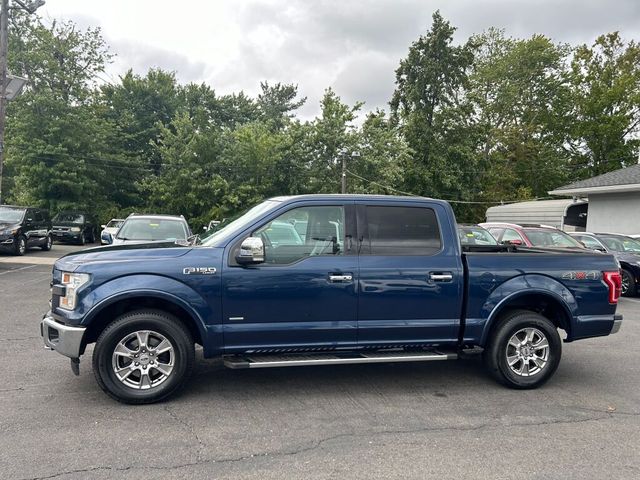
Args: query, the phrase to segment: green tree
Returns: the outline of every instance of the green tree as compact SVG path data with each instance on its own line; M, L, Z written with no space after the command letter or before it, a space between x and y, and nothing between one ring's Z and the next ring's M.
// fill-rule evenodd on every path
M633 41L625 42L616 31L598 37L592 46L582 45L575 49L571 65L572 108L569 135L569 150L574 168L574 178L583 178L600 174L635 163L639 155L640 141L638 137L640 130L640 45Z
M458 161L456 157L447 156L446 147L446 126L442 111L455 105L467 79L467 72L473 60L474 45L468 43L459 47L453 44L453 36L455 29L436 11L433 15L433 22L430 30L411 44L407 57L401 61L396 73L396 88L391 103L393 117L399 122L402 132L413 153L411 160L405 166L405 189L420 194L438 196L449 190L456 190L459 185L451 172L457 169L452 163Z
M30 79L24 94L9 104L7 124L7 169L11 177L9 197L10 201L37 205L55 210L71 206L95 209L110 205L115 179L123 177L119 159L111 146L113 127L96 113L93 91L94 82L111 56L97 29L78 30L72 22L54 23L48 28L30 17L18 16L10 40L11 44L9 62L12 71Z
M397 194L397 190L403 186L403 167L411 158L411 151L395 125L381 109L368 113L358 133L356 151L359 155L351 158L347 166L349 171L348 180L348 193L364 193Z
M565 59L569 51L567 46L555 44L540 34L524 40L505 38L502 31L492 29L471 39L478 47L474 64L470 72L465 98L460 114L461 123L465 124L469 139L475 143L476 184L481 186L481 198L505 200L542 196L566 178L568 157L564 149L565 127L571 120L568 116L570 97Z
M269 86L268 82L261 82L261 92L258 97L257 104L259 110L264 120L272 122L273 127L277 130L283 128L286 123L294 116L294 112L306 103L306 96L300 99L296 99L298 92L297 86L278 83Z
M142 187L148 199L145 208L149 213L182 214L193 227L197 228L208 223L212 219L219 217L224 199L229 190L229 185L223 176L223 172L216 166L216 160L221 154L223 147L222 131L218 128L212 127L204 131L200 129L185 112L176 115L169 125L160 127L160 139L153 146L161 163L158 174L145 178Z
M356 117L362 106L360 102L352 106L342 103L341 98L329 87L321 100L321 115L308 124L307 134L301 139L304 143L301 161L301 168L308 170L309 178L306 193L339 193L341 189L341 159L343 155L349 156L358 149L358 129L355 123Z

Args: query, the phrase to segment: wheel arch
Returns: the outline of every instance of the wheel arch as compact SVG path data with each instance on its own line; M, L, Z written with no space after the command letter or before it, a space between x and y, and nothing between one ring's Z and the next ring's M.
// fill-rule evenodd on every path
M187 304L179 298L165 292L149 291L132 291L111 297L97 305L88 313L85 320L87 327L81 348L82 355L87 345L95 342L103 330L119 316L128 312L145 309L159 310L172 314L182 322L189 330L196 343L203 346L206 339L206 330L203 318Z
M483 348L490 338L492 333L503 317L515 310L528 310L542 315L552 321L555 326L565 331L567 335L567 338L571 338L573 318L569 305L558 295L552 291L540 289L530 289L523 292L515 292L501 300L493 309L485 325L482 335L480 344Z

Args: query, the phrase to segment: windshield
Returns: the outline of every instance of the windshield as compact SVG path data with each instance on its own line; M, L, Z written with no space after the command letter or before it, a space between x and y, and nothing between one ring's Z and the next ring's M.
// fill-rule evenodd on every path
M600 236L599 238L606 246L610 250L618 252L636 253L640 253L640 243L636 240L629 237L619 236L612 236L608 237L604 236Z
M54 222L61 222L78 224L82 224L84 221L84 215L80 214L70 213L59 213L51 220Z
M526 234L532 245L536 247L553 247L576 248L584 248L579 242L567 234L559 230L551 230L553 229L545 230L540 229L538 230L531 230L527 229Z
M124 220L112 220L107 223L106 228L118 228L123 225Z
M265 213L280 203L272 200L267 200L249 209L244 213L232 220L231 219L221 222L213 233L205 238L200 245L204 246L216 246L223 243L240 230L249 225Z
M19 209L7 207L0 207L0 222L5 223L17 223L21 222L25 211L24 209Z
M459 234L460 240L463 245L497 245L497 241L488 231L483 228L479 227L459 227Z
M147 241L154 241L165 240L169 241L182 240L186 240L188 235L183 221L170 219L144 218L132 218L125 221L115 237L122 240Z

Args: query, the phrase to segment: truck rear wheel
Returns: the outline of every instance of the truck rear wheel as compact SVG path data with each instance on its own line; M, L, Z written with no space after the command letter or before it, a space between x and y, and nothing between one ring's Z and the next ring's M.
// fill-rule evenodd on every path
M109 395L120 402L132 404L146 404L161 401L174 393L185 384L192 371L194 362L194 341L188 329L174 316L162 311L154 310L141 310L123 314L106 328L98 338L93 354L93 371L99 386Z
M483 354L485 364L489 372L495 379L509 387L517 389L529 389L538 387L545 383L555 372L560 362L562 346L560 336L554 324L547 318L534 312L523 310L518 310L504 317L493 331Z

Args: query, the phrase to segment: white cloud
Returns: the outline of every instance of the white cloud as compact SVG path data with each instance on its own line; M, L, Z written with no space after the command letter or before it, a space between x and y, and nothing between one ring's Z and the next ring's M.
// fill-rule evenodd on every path
M412 41L428 29L434 9L438 9L458 30L455 40L460 41L491 26L504 28L509 35L523 37L538 33L546 34L555 40L573 43L590 43L599 34L619 29L626 38L638 38L640 31L640 2L636 0L361 0L248 0L241 2L232 0L175 2L164 0L49 0L40 13L49 18L69 18L84 26L100 26L117 57L109 72L113 76L132 68L140 73L151 67L174 70L181 81L208 82L217 92L226 93L242 90L256 95L261 81L296 83L308 102L300 113L307 118L320 110L318 103L325 88L331 86L348 102L365 101L367 110L386 105L394 88L394 71Z

